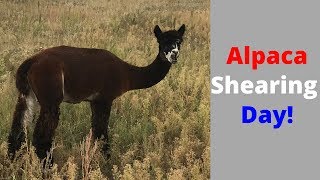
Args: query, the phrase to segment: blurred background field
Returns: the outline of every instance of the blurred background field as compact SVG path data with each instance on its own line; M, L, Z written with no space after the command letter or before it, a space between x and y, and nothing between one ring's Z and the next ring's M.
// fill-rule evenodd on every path
M19 179L39 179L43 178L58 179L210 179L210 147L209 140L210 128L209 105L209 53L210 49L209 28L209 0L179 0L175 1L165 0L50 0L0 0L0 178ZM126 61L134 65L143 66L150 64L158 54L158 45L153 34L153 28L158 23L163 30L181 27L182 23L186 24L186 32L180 58L163 81L149 89L133 91L126 94L114 101L110 118L109 133L111 144L111 156L108 160L100 154L99 147L95 148L94 143L84 139L89 134L91 112L87 103L81 103L76 105L62 104L59 126L56 132L54 155L55 164L45 177L41 171L41 164L34 154L30 144L34 122L29 124L28 138L29 142L21 152L21 157L12 162L7 159L6 150L6 142L10 127L17 96L14 79L16 69L26 58L45 48L61 45L107 49Z

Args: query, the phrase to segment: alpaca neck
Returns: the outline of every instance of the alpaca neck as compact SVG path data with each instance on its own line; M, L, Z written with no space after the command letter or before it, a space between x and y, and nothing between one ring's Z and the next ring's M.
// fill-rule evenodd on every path
M166 60L163 60L160 55L161 54L158 54L155 60L149 65L144 67L140 67L132 66L131 70L129 72L129 90L139 89L143 89L148 88L156 84L162 80L166 75L168 73L171 66L171 63Z

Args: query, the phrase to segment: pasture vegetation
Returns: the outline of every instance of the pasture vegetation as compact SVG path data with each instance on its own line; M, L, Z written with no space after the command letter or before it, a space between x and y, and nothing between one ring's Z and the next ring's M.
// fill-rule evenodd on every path
M8 1L0 1L0 156L0 178L19 179L128 179L209 179L210 153L209 136L210 132L209 103L209 0L183 0L178 1L158 0L153 2L149 0L47 0L12 0ZM182 23L186 23L186 32L180 58L163 81L149 89L133 91L125 94L114 102L110 118L109 133L111 144L111 159L105 159L99 151L99 142L95 143L90 140L90 119L91 114L89 105L85 103L74 105L63 103L61 107L60 121L55 138L55 148L53 152L55 165L50 169L42 170L41 165L34 152L31 142L34 122L29 123L28 136L28 142L20 152L21 156L12 162L7 159L7 139L11 124L17 93L14 82L14 78L17 67L28 57L45 48L61 45L107 49L128 62L140 66L144 66L152 62L158 53L158 46L152 30L157 23L164 30L180 27Z

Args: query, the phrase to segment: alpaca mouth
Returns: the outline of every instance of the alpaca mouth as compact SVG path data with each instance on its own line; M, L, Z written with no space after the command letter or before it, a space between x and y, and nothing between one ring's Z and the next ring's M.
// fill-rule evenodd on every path
M177 60L178 56L174 54L172 54L170 58L172 63L173 64L177 63Z
M177 63L177 59L172 59L172 64L176 64Z

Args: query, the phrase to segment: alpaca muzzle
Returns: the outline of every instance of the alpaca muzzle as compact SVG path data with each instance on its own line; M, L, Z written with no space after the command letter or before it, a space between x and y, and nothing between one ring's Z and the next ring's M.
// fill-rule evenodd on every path
M177 62L178 56L178 52L172 52L172 53L170 57L171 61L172 59L172 64L178 63Z

